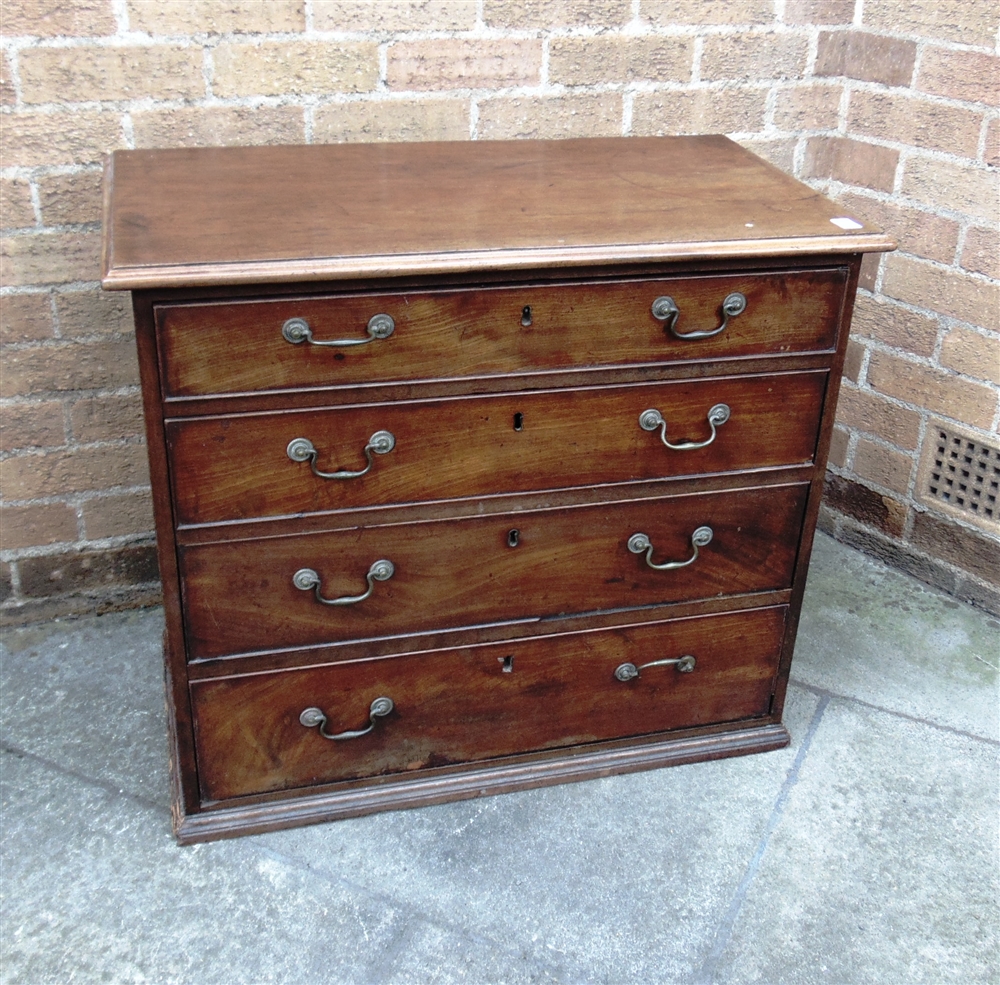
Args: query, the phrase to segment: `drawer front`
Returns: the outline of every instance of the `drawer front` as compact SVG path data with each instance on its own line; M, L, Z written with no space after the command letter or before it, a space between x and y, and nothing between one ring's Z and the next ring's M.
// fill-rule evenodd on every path
M171 421L167 426L174 499L179 523L202 523L399 503L684 476L807 463L813 459L826 379L825 372L761 377L715 379L640 386L595 388L328 409L319 411L243 415ZM316 457L295 461L289 450L296 439L307 440ZM369 447L381 431L392 435L392 449L380 454ZM666 423L644 431L639 416L652 408ZM725 405L729 418L711 417L712 408ZM704 445L696 448L666 448L663 435L671 445Z
M340 664L316 668L196 682L191 685L200 786L203 800L212 801L277 790L484 760L494 757L762 716L769 712L784 624L783 606L714 616ZM675 663L643 668L645 663L693 656L693 668L682 672ZM308 708L318 708L326 720L319 725L303 726L299 716ZM385 715L370 715L372 701L388 696L394 707ZM362 732L375 722L368 734L331 742L319 733ZM618 670L624 663L638 669L638 677Z
M640 364L833 349L846 281L846 267L821 270L533 287L321 297L156 306L156 315L164 392L169 397L191 397L216 393L246 393L304 387L332 387L355 383L469 377L621 364ZM658 297L672 297L679 313L673 326L680 335L712 331L721 325L723 300L736 291L746 296L746 310L728 320L724 330L708 338L676 338L651 310ZM314 340L291 343L283 335L283 326L291 319L304 319ZM394 327L391 336L371 340L367 327L375 315L389 315ZM333 341L365 343L341 347L314 344Z
M194 659L566 614L638 606L790 587L808 488L807 483L491 516L376 526L305 535L198 545L180 549L189 656ZM647 561L647 551L633 553L627 544L635 533L648 535L654 565L694 558L694 531L709 526L713 536L691 564L671 570L654 570ZM364 599L331 606L318 601L317 592L327 599ZM388 571L374 563L391 561L391 576L379 581Z

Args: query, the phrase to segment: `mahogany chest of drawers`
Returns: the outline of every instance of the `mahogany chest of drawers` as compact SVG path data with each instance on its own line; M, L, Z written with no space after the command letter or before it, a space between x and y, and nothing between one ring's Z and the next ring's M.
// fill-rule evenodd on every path
M788 742L781 715L862 252L893 248L887 237L722 137L291 147L116 152L106 167L104 287L133 291L166 618L165 651L176 834L184 842L780 747Z

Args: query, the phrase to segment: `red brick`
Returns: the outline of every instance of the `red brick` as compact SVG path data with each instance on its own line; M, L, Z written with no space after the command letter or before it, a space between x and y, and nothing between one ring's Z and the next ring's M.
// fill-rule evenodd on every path
M63 503L33 505L0 507L0 545L6 550L45 546L57 543L74 543L78 538L76 510Z
M64 338L76 339L95 336L120 335L131 334L133 330L133 321L129 295L125 293L109 293L96 288L89 291L58 292L55 296L57 317L60 335Z
M111 396L88 398L76 401L72 406L70 417L73 436L80 443L116 440L144 435L142 404L140 395L136 393L130 396Z
M794 158L798 142L797 138L786 138L772 139L749 137L745 137L740 140L741 146L774 165L787 174L792 174L794 170Z
M5 452L31 448L51 448L65 445L66 439L63 405L58 401L8 403L3 409L0 418L0 450Z
M881 191L892 191L899 155L898 151L841 137L816 137L808 139L804 171L805 177L822 178L831 178L848 184L859 185Z
M808 53L808 39L794 34L747 33L743 34L708 35L704 38L700 72L703 81L728 79L757 80L776 78L799 78L804 74Z
M468 140L470 135L470 108L468 99L382 99L375 101L354 101L328 104L314 109L313 143L379 142L429 140Z
M51 300L48 293L0 295L0 339L4 344L20 342L35 341L52 338L54 334L51 311Z
M941 217L931 212L893 202L883 202L873 198L852 193L847 193L838 196L838 200L846 205L849 212L861 215L895 237L900 251L947 264L953 263L957 249L960 226L955 220Z
M865 0L862 15L864 27L896 34L907 34L938 41L951 41L968 45L993 48L996 39L997 21L995 5L988 2L929 2L925 0Z
M966 269L996 279L1000 279L1000 232L995 228L970 227L967 231L965 243L962 253L961 264Z
M855 6L854 0L792 0L786 3L783 21L790 24L852 24Z
M669 81L688 81L691 77L694 47L693 39L676 37L599 36L580 38L554 38L550 41L549 56L549 79L552 83L568 85L589 85L610 82L625 82L634 80Z
M921 356L929 357L933 355L937 342L939 327L938 319L911 311L893 303L887 303L859 293L856 301L851 329L852 335L872 339L887 345Z
M982 113L896 93L876 93L856 91L851 94L848 115L848 131L854 133L918 147L924 147L971 158L976 158L983 118Z
M762 89L727 88L722 90L699 89L690 91L670 90L636 93L633 105L632 133L637 136L718 133L751 133L763 130L767 92Z
M82 509L85 537L91 540L151 533L154 528L151 494L147 491L103 496L85 500Z
M480 139L513 139L564 138L620 135L622 127L622 99L620 93L582 93L553 97L540 97L502 98L483 100L479 103L478 135Z
M836 129L839 121L839 108L842 90L842 86L835 84L819 84L817 85L801 85L778 90L777 94L773 120L777 129L794 131L805 130L823 130Z
M680 24L692 24L699 25L766 24L775 22L774 6L772 0L640 0L639 18L659 26L668 27Z
M828 460L831 465L841 468L845 467L850 436L848 432L838 427L834 427L832 434Z
M149 482L146 446L138 443L115 446L98 446L62 451L15 455L0 461L0 489L5 500L19 501L124 487L148 486Z
M855 383L859 382L864 357L866 350L864 346L851 339L849 340L847 350L845 355L844 372L845 377Z
M957 566L994 585L1000 584L1000 543L993 539L968 529L952 521L941 519L929 513L919 512L915 516L911 539L913 544L934 556Z
M42 113L14 113L3 116L4 165L30 167L42 165L99 164L110 150L125 146L120 114L116 112L89 111Z
M828 507L851 517L890 536L901 537L905 526L906 516L906 506L894 498L877 492L855 481L828 473L826 480L823 499Z
M9 57L5 51L0 58L0 105L7 106L14 106L17 101L16 92L13 80L12 69Z
M155 548L151 544L98 551L75 552L58 555L24 559L19 562L22 595L31 598L45 598L53 595L74 592L99 590L110 586L133 585L156 581L159 575Z
M863 256L859 274L859 278L858 285L860 289L871 292L875 291L879 271L882 260L882 254L878 253L868 253Z
M39 233L5 237L0 245L0 279L6 285L31 285L79 281L97 281L100 276L101 236L96 232L75 232L71 233Z
M111 0L7 0L3 0L3 32L6 37L25 36L52 37L61 35L84 36L99 36L115 33L116 25Z
M943 339L939 362L942 366L976 379L989 381L1000 385L1000 339L956 326Z
M886 261L886 270L881 291L886 295L908 303L990 329L1000 330L1000 283L942 268L927 262L902 256L889 256Z
M957 51L928 45L923 52L916 87L923 91L954 99L981 103L991 106L1000 105L1000 58L989 54L967 51Z
M519 85L537 85L540 80L542 49L540 40L530 39L453 39L401 42L390 45L388 50L387 83L392 89L441 90L459 88L500 88Z
M904 450L912 451L917 448L921 418L919 413L897 404L872 391L844 385L841 389L837 409L837 423L851 429L874 435Z
M548 29L560 27L621 27L632 17L631 0L483 0L483 22L491 27L518 29Z
M76 46L69 48L50 48L42 47L21 49L19 64L23 102L37 104L71 101L123 100L149 98L175 100L200 98L206 95L200 48L161 45L147 46L126 46Z
M32 227L36 225L34 209L32 204L30 186L26 180L14 178L12 179L0 179L0 221L4 228L17 228Z
M912 77L916 54L916 43L853 30L832 32L821 32L819 36L815 72L817 76L840 76L892 86L909 86Z
M910 362L882 352L872 352L868 369L868 381L872 388L894 398L976 427L990 428L997 406L997 393L986 385L971 382L938 369Z
M963 213L992 225L996 225L998 200L1000 196L1000 175L995 171L914 155L905 162L902 186L903 195L934 208Z
M987 126L985 156L985 162L989 167L1000 168L1000 118L995 117L987 120Z
M102 173L98 171L90 171L81 173L45 176L38 179L39 197L43 224L49 226L53 225L95 223L101 221L102 191Z
M295 106L226 106L218 107L187 106L176 108L132 112L134 141L137 148L293 144L305 143L305 122L303 108Z
M305 30L304 3L300 0L214 0L129 0L127 5L130 30L159 35L178 35L236 33L255 34L259 33L298 32ZM335 27L322 27L317 23L318 30L335 30Z
M0 396L10 396L57 391L70 391L84 389L111 389L139 383L135 345L129 340L122 341L66 342L7 351L5 358L4 372L0 384Z
M907 493L914 462L911 456L863 438L858 442L853 462L853 471L862 479L881 486L905 496Z

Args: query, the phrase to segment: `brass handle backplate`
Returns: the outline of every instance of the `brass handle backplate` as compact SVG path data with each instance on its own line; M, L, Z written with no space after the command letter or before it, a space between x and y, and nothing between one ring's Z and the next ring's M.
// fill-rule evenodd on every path
M384 340L393 334L395 327L393 317L380 312L370 318L367 325L367 339L346 339L318 341L314 338L311 326L304 318L296 317L286 320L282 327L282 336L288 343L297 344L307 342L312 345L323 347L353 347L367 344L377 340Z
M614 675L617 680L626 682L640 677L640 672L646 668L662 666L675 666L679 673L690 673L695 669L696 663L695 657L691 655L685 655L678 658L658 660L650 662L637 666L630 662L623 663L616 668Z
M390 560L381 559L374 562L370 567L366 576L368 587L364 593L356 596L345 596L333 599L325 598L321 593L321 579L318 573L310 568L302 568L295 572L292 579L295 587L303 591L314 590L316 599L324 605L337 606L351 605L364 601L372 595L375 581L387 581L394 575L394 566Z
M676 326L680 313L678 306L670 296L657 297L650 308L655 319L665 322L668 331L676 338L683 340L695 340L709 338L723 332L727 326L730 318L736 317L747 308L747 299L742 293L734 292L726 296L722 303L722 321L718 327L708 330L699 330L683 333L677 331Z
M344 480L356 478L366 475L373 467L373 453L383 455L392 451L395 445L395 437L390 431L380 430L372 434L368 442L362 449L368 463L363 469L355 471L348 470L333 472L324 472L317 468L318 451L310 440L300 437L292 439L287 446L286 451L287 457L294 462L309 462L314 475L324 479Z
M707 415L707 420L710 426L711 434L707 439L699 442L691 441L672 443L666 438L667 423L659 410L655 409L646 409L639 417L639 424L642 429L648 431L654 431L659 428L662 442L668 449L679 451L695 450L707 447L715 441L718 427L726 423L730 417L730 409L728 405L721 403L711 407Z
M699 555L699 547L705 546L711 542L713 538L712 528L708 526L700 526L691 534L691 541L693 549L693 555L685 561L673 561L657 564L653 562L652 557L654 548L647 534L639 532L632 535L627 542L628 550L635 554L645 554L646 563L650 568L660 571L672 570L686 567L694 563Z
M368 734L375 728L377 718L386 716L394 710L394 703L391 698L380 696L371 703L369 713L370 724L366 728L333 734L326 731L327 716L318 707L310 707L303 710L299 717L300 724L307 728L318 727L319 734L325 739L339 741L358 738Z

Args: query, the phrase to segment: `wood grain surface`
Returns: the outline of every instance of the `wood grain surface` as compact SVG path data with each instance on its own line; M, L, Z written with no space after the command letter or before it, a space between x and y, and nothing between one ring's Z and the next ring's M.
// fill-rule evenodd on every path
M372 506L705 474L809 463L814 454L827 373L736 377L637 386L555 390L447 400L411 401L305 411L169 421L166 430L178 523L196 524ZM316 448L319 471L358 470L366 468L365 445L379 430L388 430L396 440L391 452L374 456L371 470L361 477L341 480L318 478L308 462L293 462L285 452L291 440L304 436ZM690 450L668 450L657 432L643 431L638 420L645 409L657 409L667 422L667 439L673 443L709 440L708 410L720 402L729 406L731 416L708 447Z
M358 528L327 533L193 546L180 550L189 656L202 658L351 639L375 638L464 626L786 588L790 585L808 486L803 484L665 497L567 509L529 511L501 516ZM389 581L375 582L372 596L352 606L332 607L321 604L310 591L296 589L291 579L297 570L310 567L320 575L324 597L356 596L364 591L370 564L387 558L397 569ZM654 563L691 558L693 530L705 524L713 528L714 538L691 566L673 571L653 571L642 556L629 553L626 544L632 533L645 532L654 544ZM510 546L510 530L517 530L517 546Z
M609 365L630 365L833 350L847 273L845 266L814 270L707 277L684 277L474 290L340 296L161 306L156 308L165 397L179 397L317 387L339 387L361 382L410 381L484 376ZM675 328L681 333L711 330L722 324L722 302L731 291L745 294L747 310L730 319L724 331L708 340L676 339L651 312L651 304L659 296L672 297L681 311ZM395 330L390 337L347 349L287 342L281 334L286 319L305 318L318 341L365 340L369 318L384 313L394 318ZM530 308L530 325L523 325L525 307Z
M358 777L412 771L518 753L767 715L773 687L785 610L777 607L564 636L556 639L520 641L191 684L202 797L209 801ZM331 742L298 721L306 707L319 707L328 718L327 731L361 730L369 725L369 704L377 697L390 696L396 707L367 736ZM689 655L696 657L695 669L683 674L673 666L646 668L632 681L620 682L613 673L622 662L640 663Z
M893 240L859 219L859 229L843 230L830 221L845 214L842 208L722 136L213 148L117 151L107 162L102 283L110 289L335 279L358 276L672 260L681 258L859 252L892 248Z

